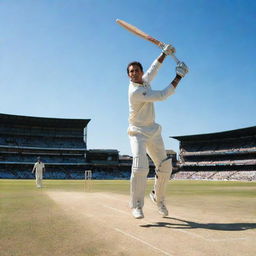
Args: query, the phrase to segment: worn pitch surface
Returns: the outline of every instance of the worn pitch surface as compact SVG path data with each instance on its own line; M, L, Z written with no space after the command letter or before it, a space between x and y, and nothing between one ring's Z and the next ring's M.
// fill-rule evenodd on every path
M244 222L236 216L232 219L228 219L224 216L214 215L214 213L207 212L207 209L203 209L204 214L199 216L194 212L187 208L174 208L169 204L170 216L162 219L157 212L155 206L151 203L149 199L146 199L144 210L145 218L140 220L133 219L128 208L128 196L124 195L108 193L55 192L46 193L63 209L70 218L76 221L77 225L83 226L86 231L87 227L94 232L95 240L104 240L112 253L108 252L113 255L188 255L192 256L219 255L255 255L255 235L256 223L248 223Z

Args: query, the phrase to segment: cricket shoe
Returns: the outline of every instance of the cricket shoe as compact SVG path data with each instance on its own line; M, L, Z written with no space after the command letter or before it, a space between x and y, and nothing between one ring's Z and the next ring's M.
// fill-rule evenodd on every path
M137 207L132 209L132 215L135 217L133 218L140 219L144 218L144 215L141 207Z
M164 201L158 202L156 200L155 194L154 190L150 193L150 197L153 203L157 205L158 211L162 217L164 217L168 216L168 210L166 206L165 205Z

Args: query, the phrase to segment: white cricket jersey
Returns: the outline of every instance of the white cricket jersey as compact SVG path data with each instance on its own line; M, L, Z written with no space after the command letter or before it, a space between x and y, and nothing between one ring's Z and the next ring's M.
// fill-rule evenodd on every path
M153 102L158 101L162 101L174 93L175 89L172 84L168 86L163 90L152 90L150 84L150 83L156 75L158 71L162 64L156 60L155 60L150 67L143 76L143 84L133 83L135 82L130 82L129 87L129 123L128 134L131 135L138 133L144 134L151 137L160 126L155 123L155 115L154 106Z
M34 167L37 173L38 172L42 172L44 167L45 167L44 163L40 162L41 163L37 162L36 162L34 166Z

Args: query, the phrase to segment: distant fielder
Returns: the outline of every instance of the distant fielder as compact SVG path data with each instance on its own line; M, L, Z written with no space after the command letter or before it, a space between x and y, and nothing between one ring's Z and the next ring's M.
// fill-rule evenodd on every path
M34 173L35 171L36 183L37 188L41 188L43 187L42 182L43 176L43 172L45 172L45 167L44 163L40 160L40 156L39 158L38 156L37 161L34 165L33 170L32 168L32 173Z
M155 122L154 101L163 101L173 94L181 78L185 76L188 71L188 69L184 62L178 62L176 68L176 76L172 82L163 90L151 90L150 83L156 75L166 56L172 54L176 51L172 45L165 45L160 56L155 60L144 75L142 65L138 62L132 62L128 64L127 69L128 77L130 78L129 91L129 124L128 133L130 141L133 158L132 168L130 182L130 197L131 195L130 206L132 209L132 214L135 218L139 219L144 217L143 210L145 192L147 176L149 171L149 164L147 154L150 156L156 167L156 171L154 187L150 195L151 200L156 204L159 213L164 217L168 215L168 211L165 205L165 188L170 178L172 170L172 162L167 157L161 133L161 126Z

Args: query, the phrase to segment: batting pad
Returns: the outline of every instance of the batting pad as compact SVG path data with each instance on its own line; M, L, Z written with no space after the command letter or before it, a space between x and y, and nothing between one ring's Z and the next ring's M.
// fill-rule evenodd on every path
M156 176L155 177L154 192L155 190L156 202L158 203L164 201L165 197L165 194L166 186L170 178L171 172L157 172Z
M141 169L133 170L130 181L130 195L131 197L130 202L130 206L131 208L142 207L144 206L144 200L146 185L147 179L148 169Z
M164 159L161 163L156 169L156 174L158 174L158 172L165 173L171 173L172 171L172 159L168 158L169 159Z

